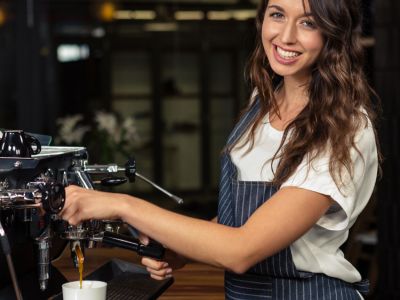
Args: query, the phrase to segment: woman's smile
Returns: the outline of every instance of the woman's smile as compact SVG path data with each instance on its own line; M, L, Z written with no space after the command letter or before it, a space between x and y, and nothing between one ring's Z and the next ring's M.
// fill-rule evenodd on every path
M298 59L298 58L301 54L301 53L296 51L283 49L283 48L276 45L275 44L273 49L274 51L274 55L277 61L282 64L286 65L295 64Z

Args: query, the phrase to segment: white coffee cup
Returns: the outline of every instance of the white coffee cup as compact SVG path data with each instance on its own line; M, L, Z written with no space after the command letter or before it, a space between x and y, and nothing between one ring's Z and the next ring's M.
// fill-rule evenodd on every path
M62 286L63 300L106 300L107 282L97 281L84 280L82 283L82 288L80 288L80 282L78 281L64 283Z

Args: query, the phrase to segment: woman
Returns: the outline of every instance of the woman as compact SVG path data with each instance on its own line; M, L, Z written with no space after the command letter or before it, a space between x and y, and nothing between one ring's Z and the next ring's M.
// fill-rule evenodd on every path
M71 186L67 188L67 201L61 216L73 225L90 218L100 219L119 218L135 227L145 235L163 243L175 256L162 262L146 258L142 260L154 278L160 279L171 275L173 269L183 265L188 258L225 269L225 290L227 299L361 299L360 292L366 292L367 283L361 281L360 273L344 258L339 248L347 239L349 229L368 202L375 184L378 167L378 157L374 126L375 115L370 100L371 92L362 70L362 49L360 45L360 17L356 0L271 0L262 2L257 15L258 41L250 62L249 75L254 91L248 106L230 136L223 152L218 217L210 222L179 215L157 207L143 200L128 195L99 192Z

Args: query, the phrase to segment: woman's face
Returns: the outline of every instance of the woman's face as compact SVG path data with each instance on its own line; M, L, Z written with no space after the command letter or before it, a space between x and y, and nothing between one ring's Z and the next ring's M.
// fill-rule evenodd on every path
M262 42L272 70L279 75L285 77L291 76L298 80L307 80L311 74L311 70L319 55L323 46L323 38L321 32L316 26L310 11L308 1L296 0L269 0L265 13L262 30Z

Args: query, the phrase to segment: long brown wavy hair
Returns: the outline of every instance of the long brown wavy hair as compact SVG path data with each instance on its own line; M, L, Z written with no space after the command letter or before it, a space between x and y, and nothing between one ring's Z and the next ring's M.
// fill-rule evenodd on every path
M314 21L321 32L324 40L324 46L313 68L308 88L309 102L293 121L285 129L280 147L272 160L279 159L279 163L274 173L273 185L279 186L287 180L296 170L306 156L309 163L328 149L335 149L330 154L329 170L339 188L344 182L344 175L346 171L352 178L354 173L350 152L353 147L361 155L355 144L355 138L357 131L368 125L368 119L374 126L377 116L379 105L373 105L371 99L379 99L369 85L363 70L363 50L361 42L361 20L359 4L357 0L308 0L310 8ZM257 92L260 104L260 111L250 128L250 132L245 141L250 142L250 150L254 145L255 130L261 123L268 112L279 113L275 92L282 82L282 78L273 72L266 57L261 38L261 31L268 0L263 0L260 5L256 19L257 36L256 45L248 64L248 77L251 87ZM285 142L290 131L290 138ZM251 108L249 104L245 111Z

